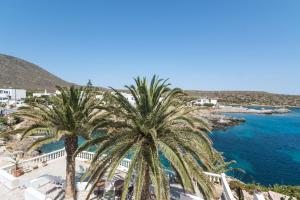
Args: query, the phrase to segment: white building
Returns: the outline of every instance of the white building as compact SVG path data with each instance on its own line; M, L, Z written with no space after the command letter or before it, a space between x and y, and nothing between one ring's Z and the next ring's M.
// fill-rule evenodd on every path
M58 90L56 90L54 95L60 95L62 93Z
M16 102L22 100L24 100L26 97L26 90L24 89L15 89L9 88L11 89L0 89L0 103L7 103L8 101L12 101Z
M48 93L46 89L45 90L45 91L41 93L33 93L33 97L37 97L50 96L54 96L59 95L62 93L58 90L56 90L55 93Z
M54 95L52 93L48 93L46 89L44 92L40 93L33 93L33 97L40 97L45 96L49 96Z
M1 94L0 92L0 103L7 103L9 99L6 94Z
M95 98L101 100L105 97L101 94L98 95L96 95Z
M125 93L122 92L121 94L128 100L130 104L135 105L135 101L133 96L131 94Z
M202 106L205 105L210 104L214 106L216 106L218 102L217 99L202 98L192 101L192 105Z
M136 103L134 98L132 94L130 94L122 92L121 94L128 100L131 105L135 105ZM164 100L163 99L162 96L159 100L160 101Z

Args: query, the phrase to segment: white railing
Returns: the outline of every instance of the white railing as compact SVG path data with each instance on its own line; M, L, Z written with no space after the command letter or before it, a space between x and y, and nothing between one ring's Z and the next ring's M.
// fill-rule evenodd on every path
M58 159L59 158L64 157L66 155L64 147L63 149L58 150L48 153L44 154L40 156L35 157L27 160L22 161L22 164L33 163L39 163L44 162L48 161L47 162Z
M20 161L19 165L24 167L28 166L29 167L34 167L34 166L46 161L48 163L57 159L65 156L65 149L62 149L48 153L26 160L24 160ZM22 182L20 177L15 177L11 174L12 168L13 170L15 166L14 164L10 164L0 168L0 183L1 183L10 189L13 189L18 187L21 186Z
M79 153L78 153L76 158L82 159L85 160L90 160L90 162L93 158L95 154L93 152L83 151Z
M127 158L123 159L120 163L120 166L124 167L128 169L129 169L130 163L131 165L131 160L129 159L125 159Z
M47 161L45 162L50 162L57 159L65 156L66 154L65 150L64 148L59 150L44 154L27 160L21 161L20 165L26 165L37 164ZM208 172L204 172L208 177L209 181L213 183L219 183L222 185L223 189L223 195L225 199L226 200L234 200L234 198L229 186L229 185L226 179L226 175L224 174L219 175L219 174L212 173ZM91 161L96 153L85 151L83 151L78 154L76 158L78 159ZM121 170L127 172L131 162L131 160L126 158L121 161L119 166ZM15 166L13 164L6 166L0 169L8 172ZM175 174L172 170L165 169L166 172L169 178L175 176Z
M215 183L221 183L221 175L213 173L207 172L205 172L203 173L207 175L210 182Z
M223 189L223 195L225 199L226 200L235 200L233 196L232 192L226 179L226 175L225 174L221 174L223 175L208 172L204 172L208 177L209 181L213 183L218 183L222 185ZM83 151L77 155L77 159L78 158L86 160L92 160L95 154L92 152ZM131 161L130 159L123 159L120 163L121 170L123 170L127 171L130 165ZM169 178L175 176L175 174L173 171L166 169L165 170Z
M230 188L228 183L226 179L226 176L223 172L221 175L221 181L223 189L223 193L225 200L235 200L235 199Z
M65 156L65 149L61 149L48 153L44 154L40 156L34 157L26 160L22 160L20 163L21 166L34 164L38 164L44 162L49 162L53 160L55 160L64 156ZM14 168L15 165L13 164L11 164L1 168L2 169L8 171L9 171Z
M85 151L80 152L76 157L76 158L83 160L87 160L91 161L93 158L95 154L96 153ZM119 166L122 167L123 170L121 171L127 171L129 168L131 161L131 160L126 158L124 159L120 162Z

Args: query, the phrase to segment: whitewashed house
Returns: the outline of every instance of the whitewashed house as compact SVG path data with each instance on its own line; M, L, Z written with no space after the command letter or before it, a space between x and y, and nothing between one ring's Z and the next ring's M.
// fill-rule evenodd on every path
M104 97L102 94L99 94L94 97L97 99L102 100Z
M135 101L134 98L131 94L125 93L120 93L131 103L129 104L135 105Z
M44 90L46 91L39 93L33 93L33 97L39 97L50 96L54 96L59 95L62 93L58 90L56 90L55 93L48 93L46 89Z
M122 92L121 94L128 100L131 105L135 105L136 103L134 98L132 94L124 93ZM164 100L163 99L162 96L159 100L160 101Z
M15 102L23 100L26 98L26 90L24 89L16 89L11 88L7 89L0 89L0 103L8 103L9 101L11 102Z
M190 103L192 103L192 105L201 106L210 104L211 105L216 106L218 103L217 99L201 98L194 100Z
M62 93L58 90L56 90L54 94L55 95L60 95Z
M135 106L136 103L134 98L132 94L127 93L123 92L121 92L121 96L122 95L128 100L130 104ZM104 96L101 94L97 95L96 94L96 98L101 100L101 98L102 100ZM159 101L160 101L164 98L160 98ZM112 94L115 94L113 91Z
M1 94L0 92L0 103L7 103L9 99L6 94Z
M46 91L39 93L33 93L33 97L37 97L50 96L54 94L52 93L48 93L46 89L44 90Z

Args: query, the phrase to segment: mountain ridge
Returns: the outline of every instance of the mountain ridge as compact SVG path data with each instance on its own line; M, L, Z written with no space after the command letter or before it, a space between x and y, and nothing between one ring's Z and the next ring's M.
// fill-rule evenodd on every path
M0 88L17 88L30 90L35 91L41 91L46 89L50 91L54 91L56 86L68 86L73 85L73 83L67 82L37 65L26 60L15 57L10 55L0 54Z

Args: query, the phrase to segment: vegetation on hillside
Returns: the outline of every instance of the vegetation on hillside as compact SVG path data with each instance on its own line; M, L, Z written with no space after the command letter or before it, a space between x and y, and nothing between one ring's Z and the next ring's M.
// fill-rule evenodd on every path
M230 184L230 188L236 191L239 193L238 191L243 190L247 191L249 194L253 194L254 191L261 191L265 192L272 191L285 195L299 199L300 199L300 186L281 185L277 184L276 184L272 186L264 186L257 184L245 184L239 181L231 181Z
M246 105L259 105L282 106L300 106L300 96L296 95L290 95L274 94L265 92L245 91L187 91L187 93L193 96L202 97L214 98L218 99L219 103L227 105L231 104Z

